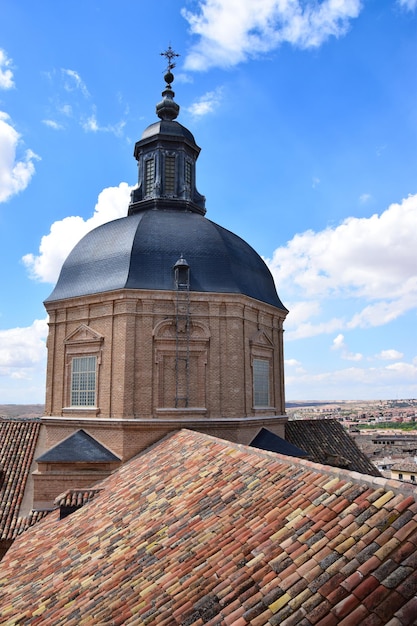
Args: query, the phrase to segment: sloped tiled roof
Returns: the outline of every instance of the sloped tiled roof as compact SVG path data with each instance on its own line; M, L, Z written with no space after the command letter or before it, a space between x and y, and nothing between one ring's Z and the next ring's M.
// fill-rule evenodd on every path
M12 537L13 539L20 534L35 524L44 517L49 514L50 510L33 510L26 516L18 518L14 527Z
M165 439L126 464L96 487L103 489L88 504L60 522L54 511L17 538L0 565L0 602L3 624L84 626L90 624L184 626L218 625L285 626L406 626L414 623L417 612L417 492L411 485L329 467L228 442L202 434L183 430Z
M60 513L60 520L71 514L94 498L96 494L100 492L100 489L69 489L55 499L55 504L59 507Z
M289 420L285 426L285 438L294 445L306 451L309 455L310 459L325 465L329 465L376 476L382 475L360 449L338 421L331 419L319 419L317 420Z
M55 500L55 504L58 506L82 506L94 498L102 489L90 488L88 489L70 489L59 495Z
M0 540L7 540L13 537L26 485L34 455L41 424L38 420L0 419L0 466L3 472L0 490Z
M417 474L417 464L412 462L404 461L400 460L402 461L398 461L393 465L392 469L398 471L400 471L413 472Z

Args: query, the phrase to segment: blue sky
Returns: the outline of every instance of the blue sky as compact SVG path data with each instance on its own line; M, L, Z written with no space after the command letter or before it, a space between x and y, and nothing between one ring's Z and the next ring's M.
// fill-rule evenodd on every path
M207 217L243 237L265 258L275 277L279 296L290 311L285 326L286 400L316 400L410 398L417 394L417 0L118 0L74 0L70 3L52 1L2 0L0 30L0 403L44 402L47 321L43 301L52 290L64 258L84 233L101 223L126 214L130 191L138 176L132 148L146 126L156 120L155 105L161 98L165 61L160 55L170 44L179 54L173 87L181 108L179 122L190 128L202 150L197 165L198 190L206 196Z

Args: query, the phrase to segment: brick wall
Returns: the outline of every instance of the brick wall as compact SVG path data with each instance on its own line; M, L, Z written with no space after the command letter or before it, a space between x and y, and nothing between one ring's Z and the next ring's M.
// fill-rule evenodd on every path
M212 294L189 292L189 327L184 326L184 316L178 316L177 292L123 290L46 304L51 321L49 334L45 417L43 421L46 433L43 453L81 428L114 453L124 462L175 430L187 428L239 443L249 444L263 426L284 438L285 410L283 354L283 323L286 312L239 294ZM101 477L86 469L62 467L62 471L41 466L34 474L34 499L38 506L45 506L66 489L93 486ZM71 359L74 355L97 355L97 407L87 408L70 406ZM253 405L252 371L254 358L266 359L270 366L270 406L256 409Z
M260 412L253 408L251 360L254 354L269 355L272 369L271 386L271 406L267 408L267 414L284 414L282 327L285 312L241 295L190 293L190 322L188 340L176 324L176 292L152 292L127 290L51 303L47 307L50 317L50 332L48 340L46 415L62 416L71 415L126 419L158 417L158 410L171 408L175 412L175 397L188 395L188 408L204 409L206 418L254 416ZM98 355L98 409L70 409L69 385L71 356L90 353ZM187 394L185 380L185 357L189 362ZM88 329L83 340L79 331L81 325ZM178 408L186 408L186 402L178 402Z

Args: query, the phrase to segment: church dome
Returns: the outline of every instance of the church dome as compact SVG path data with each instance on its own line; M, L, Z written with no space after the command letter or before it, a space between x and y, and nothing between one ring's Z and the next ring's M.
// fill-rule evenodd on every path
M198 192L196 186L195 165L200 151L191 132L175 120L179 112L179 105L175 102L171 84L174 79L172 59L175 55L170 47L166 54L169 60L168 71L165 75L166 87L162 93L163 99L155 106L159 120L146 128L140 140L135 144L134 155L138 163L138 185L132 192L127 216L100 226L89 233L77 244L64 263L56 286L47 302L123 289L175 290L174 267L180 257L185 259L189 267L189 290L198 292L242 294L286 311L277 294L271 273L262 259L244 240L205 217L205 197Z
M196 212L167 209L142 211L104 224L91 231L77 244L64 263L56 287L46 302L122 289L175 290L173 267L181 255L186 259L190 270L190 290L198 292L229 293L243 294L279 308L285 309L277 294L271 273L262 259L243 239Z

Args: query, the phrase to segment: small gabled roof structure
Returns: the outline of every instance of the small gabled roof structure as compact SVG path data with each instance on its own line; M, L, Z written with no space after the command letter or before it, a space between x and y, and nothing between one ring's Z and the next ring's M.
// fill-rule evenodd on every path
M307 452L311 460L319 463L375 476L382 476L368 458L359 448L343 427L341 423L333 419L289 420L285 426L285 437L287 441Z
M2 561L0 572L0 604L4 621L9 624L76 626L87 624L148 624L192 626L231 624L238 626L347 626L352 624L402 626L414 624L417 611L417 491L410 485L352 472L220 440L200 433L183 430L170 436L134 458L95 487L103 490L80 509L60 521L55 510L19 536Z
M75 463L79 462L98 463L107 463L120 462L120 458L83 430L80 429L46 452L36 459L39 463Z

